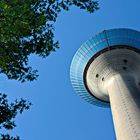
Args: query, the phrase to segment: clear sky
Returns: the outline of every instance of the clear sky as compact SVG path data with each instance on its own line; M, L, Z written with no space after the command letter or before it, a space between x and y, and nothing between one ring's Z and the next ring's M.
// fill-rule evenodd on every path
M31 65L35 68L39 70L39 75L38 80L30 83L21 84L15 81L10 81L6 80L3 76L1 76L0 85L1 91L8 94L9 99L11 100L22 97L30 100L33 104L30 110L23 113L23 115L19 115L16 120L17 122L17 127L10 132L14 135L18 135L24 140L116 140L115 136L111 113L110 109L107 109L91 105L82 100L75 92L72 87L69 76L70 66L71 61L77 49L89 38L93 36L97 33L105 29L124 27L139 30L140 28L140 20L139 16L140 10L140 0L104 0L99 1L100 5L100 10L99 10L93 14L90 14L77 8L73 8L68 12L62 12L57 20L55 33L57 38L60 42L61 48L52 54L46 59L42 59L37 57L32 57L30 60Z

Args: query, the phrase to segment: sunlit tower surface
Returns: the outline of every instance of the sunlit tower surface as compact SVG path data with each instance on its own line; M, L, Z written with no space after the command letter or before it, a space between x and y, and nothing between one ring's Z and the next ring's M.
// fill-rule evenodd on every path
M105 30L91 38L80 47L76 53L73 59L71 64L70 75L71 81L74 88L78 94L80 96L88 102L94 105L105 107L111 107L114 124L117 140L140 140L140 32L134 30L128 29L112 29L108 30Z

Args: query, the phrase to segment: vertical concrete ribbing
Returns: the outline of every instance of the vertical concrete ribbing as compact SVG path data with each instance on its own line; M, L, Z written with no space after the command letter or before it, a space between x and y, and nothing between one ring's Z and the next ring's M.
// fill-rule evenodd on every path
M115 76L114 76L111 83L108 87L109 97L110 97L110 101L113 117L114 124L116 133L117 140L140 140L140 92L137 88L133 79L129 76L123 76L117 75Z

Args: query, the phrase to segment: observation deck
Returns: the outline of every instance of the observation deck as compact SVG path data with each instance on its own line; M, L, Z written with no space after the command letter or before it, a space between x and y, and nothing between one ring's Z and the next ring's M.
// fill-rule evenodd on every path
M140 71L140 54L139 56L140 50L140 32L139 32L135 30L123 28L118 28L120 29L115 29L105 30L97 34L84 43L78 50L74 56L74 57L71 64L70 73L70 78L73 86L78 95L88 102L95 105L105 107L110 107L109 98L109 96L107 86L109 86L109 82L114 75L118 74L118 73L122 75L126 74L130 76L132 74L133 74L136 85L139 89L140 85L140 76L138 76Z

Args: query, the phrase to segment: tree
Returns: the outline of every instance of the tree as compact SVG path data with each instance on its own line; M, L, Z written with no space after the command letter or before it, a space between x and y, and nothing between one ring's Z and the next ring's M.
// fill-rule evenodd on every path
M55 30L54 24L58 17L60 12L64 10L67 11L69 10L71 6L75 6L87 11L91 13L98 9L98 2L93 0L1 0L0 3L0 72L6 75L10 79L14 79L22 82L35 80L38 77L37 70L33 70L31 66L28 65L28 59L31 54L35 54L43 58L45 58L52 52L59 48L59 42L54 40L54 28ZM18 113L22 113L24 109L28 109L30 105L25 100L21 99L21 101L16 101L10 105L9 104L5 94L0 94L0 126L8 129L12 129L16 126L12 119L15 118ZM1 140L19 140L19 137L12 137L8 135L1 135Z
M22 82L28 81L32 81L36 79L38 75L36 70L32 70L32 67L28 65L28 59L31 54L36 54L41 57L45 58L52 52L59 48L59 44L58 41L54 41L54 24L59 14L63 10L68 11L70 7L74 5L91 13L98 9L98 2L91 0L1 0L0 3L0 73L4 73L9 79L15 79Z
M28 110L31 104L32 103L28 102L25 100L24 99L16 100L12 103L9 104L8 101L7 96L4 94L0 93L0 129L4 128L8 130L13 129L15 127L16 127L15 121L13 120L17 115L19 113L21 114L24 110ZM1 138L0 139L3 140L20 140L18 136L16 137L12 137L8 134L4 135L5 134L1 134Z

